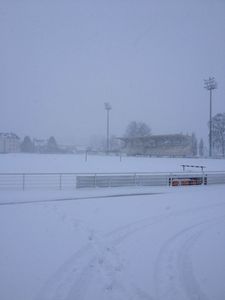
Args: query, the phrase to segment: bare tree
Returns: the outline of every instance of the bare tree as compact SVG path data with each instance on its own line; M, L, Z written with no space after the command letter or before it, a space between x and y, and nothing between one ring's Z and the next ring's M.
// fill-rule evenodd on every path
M147 136L151 135L151 130L149 126L145 123L143 122L139 122L133 121L128 124L124 137L132 138L136 137L140 137Z
M192 152L193 156L196 156L197 154L197 149L198 151L197 147L197 143L198 145L197 139L195 133L192 133Z
M201 139L199 145L199 156L202 157L204 156L204 143L203 139Z
M218 113L220 114L216 114L212 119L212 139L214 148L215 148L220 152L221 152L224 157L225 155L225 113Z

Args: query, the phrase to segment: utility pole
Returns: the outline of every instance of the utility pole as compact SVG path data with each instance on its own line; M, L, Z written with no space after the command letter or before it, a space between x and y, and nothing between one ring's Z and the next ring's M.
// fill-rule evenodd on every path
M107 102L105 103L104 103L107 114L107 124L106 128L107 138L107 144L106 151L108 155L109 152L109 147L110 149L109 144L109 113L112 108L110 104Z
M206 88L210 93L210 101L209 118L209 157L212 157L212 90L216 89L217 88L217 84L214 77L209 77L209 79L205 80L204 81L204 88Z

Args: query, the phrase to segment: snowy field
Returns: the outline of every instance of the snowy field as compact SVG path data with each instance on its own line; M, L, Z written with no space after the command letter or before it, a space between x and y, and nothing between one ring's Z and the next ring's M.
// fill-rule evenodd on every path
M85 155L62 155L18 154L7 154L3 155L0 155L0 173L9 172L56 172L61 173L66 172L70 172L74 173L78 172L163 172L167 171L171 172L175 171L176 172L182 171L181 164L198 165L206 166L206 171L225 171L225 159L201 159L179 158L160 158L138 157L122 157L121 162L119 156L100 156L88 155L87 163L85 160Z
M210 185L212 186L137 188L111 188L68 192L62 191L51 191L0 192L0 299L7 300L128 300L186 300L190 299L217 300L225 300L225 288L224 284L225 272L225 185ZM121 163L118 157L88 157L88 161L84 162L84 156L66 155L18 155L0 155L0 172L126 172L181 171L181 164L205 165L208 171L225 170L225 160L138 158L123 157Z

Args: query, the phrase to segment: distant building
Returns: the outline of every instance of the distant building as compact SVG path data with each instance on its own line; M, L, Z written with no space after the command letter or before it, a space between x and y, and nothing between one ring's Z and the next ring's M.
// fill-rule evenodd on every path
M87 146L83 145L76 145L75 148L75 153L80 154L85 153L87 150Z
M154 135L142 137L126 138L119 138L124 144L122 150L128 155L140 155L163 156L193 156L193 148L192 137L188 135L178 134L170 134L168 135Z
M34 150L35 152L42 153L46 151L46 149L47 141L43 139L38 139L34 138L33 140Z
M74 145L69 145L61 144L57 146L59 147L59 148L62 153L68 153L73 154L71 153L76 153L76 146Z
M20 139L16 134L12 133L0 133L0 153L13 153L20 152Z

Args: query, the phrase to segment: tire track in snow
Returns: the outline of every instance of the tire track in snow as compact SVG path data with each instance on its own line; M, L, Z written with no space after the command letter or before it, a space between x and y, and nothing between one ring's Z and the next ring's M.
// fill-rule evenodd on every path
M159 253L155 267L154 273L156 290L157 300L173 300L175 299L184 300L188 299L193 300L209 300L208 298L201 289L193 273L191 261L188 254L191 247L197 242L200 237L213 223L217 223L222 219L224 222L224 216L209 219L187 227L178 232L165 242Z
M92 231L92 237L89 235L89 242L79 250L69 259L63 264L47 283L36 299L39 300L51 300L55 299L60 300L81 299L85 299L85 295L96 274L95 270L98 270L98 275L101 279L103 283L102 288L107 295L106 299L144 299L150 300L153 298L145 292L136 287L130 282L125 282L121 279L121 275L125 272L122 260L116 250L116 247L119 245L129 237L146 227L152 226L165 221L169 218L189 214L204 209L210 209L218 206L225 205L225 202L203 206L179 211L168 214L163 214L158 216L139 220L120 227L108 233L102 237L94 233L92 229L85 228L86 233L90 234ZM79 269L77 266L79 261ZM123 281L123 285L119 283Z
M203 230L202 230L198 233L188 240L186 242L182 250L179 254L179 266L181 278L181 282L187 294L189 299L194 300L198 297L197 299L208 299L208 298L199 287L198 283L195 276L191 259L190 255L190 251L193 246L197 243L202 234L204 234L207 229L212 227L212 226L225 221L224 215L222 218L215 219L215 223L214 221L210 222L209 226ZM200 291L197 295L196 291Z
M136 299L138 298L133 298L136 293L136 291L131 283L126 287L120 283L121 281L116 274L120 274L123 270L123 262L117 252L115 247L132 234L144 227L139 223L146 222L146 218L121 227L121 229L117 228L116 232L111 232L102 237L94 232L82 223L82 230L88 234L89 243L84 246L62 265L48 282L36 299L40 300L67 299L83 299L87 289L93 279L94 272L96 269L102 278L103 283L103 290L107 292L107 299L110 299L110 293L117 291L117 297L111 299ZM152 298L143 291L136 289L140 299L151 300ZM79 269L74 270L74 266L79 262ZM64 214L61 219L65 220ZM72 279L73 277L74 283L72 284ZM75 222L77 227L77 219Z

